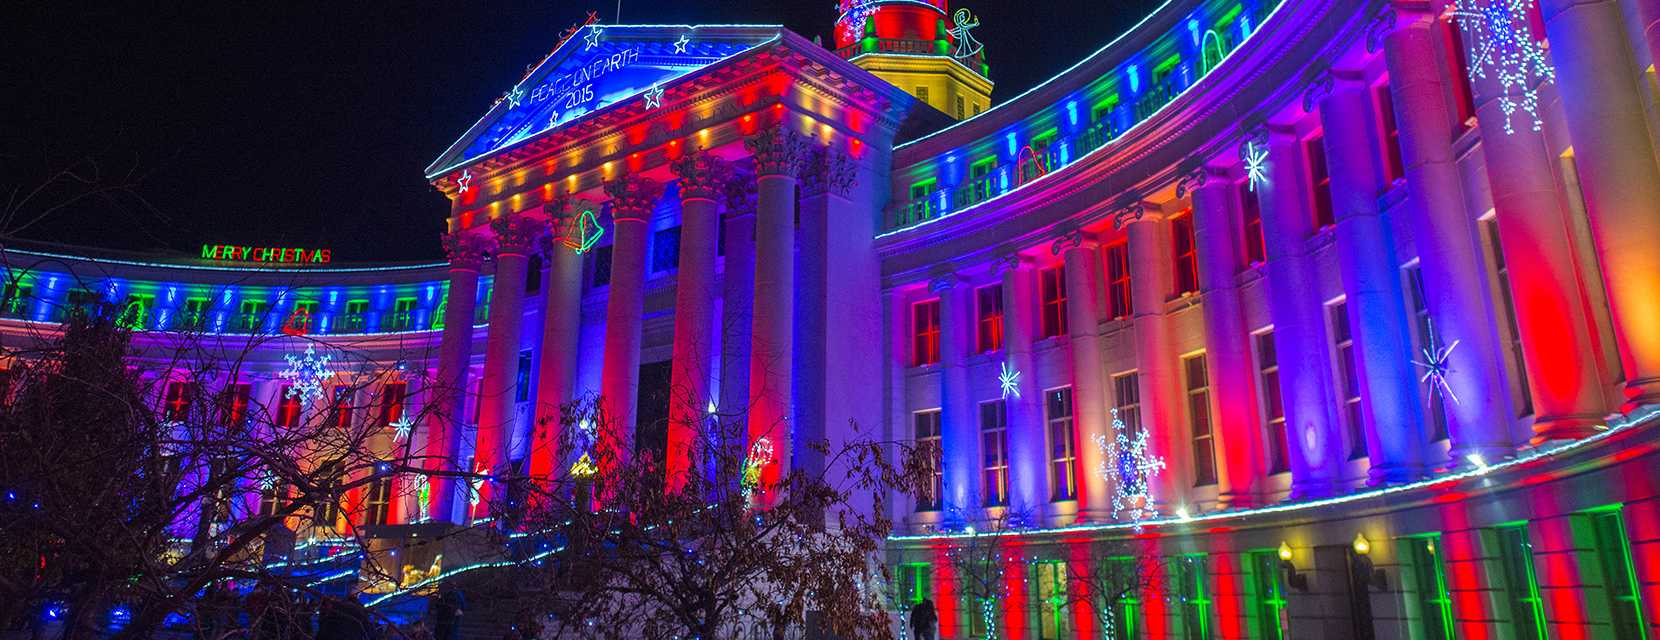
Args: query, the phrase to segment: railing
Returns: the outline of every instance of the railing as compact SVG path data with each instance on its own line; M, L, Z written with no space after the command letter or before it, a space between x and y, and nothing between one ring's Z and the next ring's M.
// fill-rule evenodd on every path
M851 45L835 49L833 53L845 60L850 60L862 54L892 54L941 56L952 57L977 74L984 76L986 71L982 52L960 58L951 55L951 44L944 40L874 39L863 39Z

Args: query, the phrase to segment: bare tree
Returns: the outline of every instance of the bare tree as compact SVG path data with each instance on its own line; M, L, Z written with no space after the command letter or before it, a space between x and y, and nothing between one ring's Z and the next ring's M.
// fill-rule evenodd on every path
M1122 637L1137 637L1140 622L1122 615L1135 609L1131 606L1143 597L1149 597L1162 592L1163 563L1152 540L1120 539L1099 541L1090 545L1086 558L1079 558L1065 563L1071 588L1068 592L1072 605L1085 607L1094 614L1100 636L1107 640ZM1116 633L1118 627L1128 627L1124 634Z
M1012 564L1020 567L1022 563L1018 551L1009 543L1011 535L1018 531L1010 523L1028 521L1023 515L1005 511L996 518L977 527L970 527L947 552L956 580L958 591L973 609L970 613L971 620L978 620L981 629L971 629L971 634L992 640L997 637L998 623L996 613L1010 594L1006 567Z

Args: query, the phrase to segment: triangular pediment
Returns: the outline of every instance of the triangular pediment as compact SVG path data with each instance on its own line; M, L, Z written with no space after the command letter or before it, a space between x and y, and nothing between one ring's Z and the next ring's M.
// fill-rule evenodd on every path
M721 26L593 25L580 29L513 87L475 124L426 170L430 179L459 167L581 120L616 104L648 98L679 78L777 40L783 32L780 26Z

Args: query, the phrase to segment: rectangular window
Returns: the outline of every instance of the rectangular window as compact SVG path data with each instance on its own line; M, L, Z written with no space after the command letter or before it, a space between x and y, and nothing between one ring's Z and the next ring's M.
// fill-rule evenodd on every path
M928 103L929 99L929 88L926 86L919 85L915 87L914 95L918 98L918 100L924 103Z
M238 330L245 333L256 333L262 330L269 305L263 300L245 299L240 302L237 326Z
M330 407L330 419L329 424L343 431L351 427L352 404L354 393L352 388L342 385L334 388L332 392L332 399Z
M983 461L983 488L985 501L988 506L997 506L1006 505L1008 500L1008 465L1006 435L1007 431L1007 410L1005 402L1002 399L980 403L981 450Z
M1285 414L1277 362L1277 355L1273 331L1267 331L1254 335L1258 366L1259 378L1271 474L1289 471Z
M258 509L258 515L264 517L272 517L279 513L286 504L288 499L288 487L279 480L273 477L265 481L260 493L260 501Z
M23 318L28 314L33 298L33 286L12 283L5 286L3 299L0 299L0 315L10 318Z
M896 573L898 601L908 608L931 596L931 589L932 565L928 563L906 563L900 565Z
M1065 387L1045 392L1045 404L1050 454L1050 481L1053 501L1074 500L1076 495L1075 458L1075 437L1073 425L1073 400L1071 387Z
M1451 640L1454 636L1452 604L1448 591L1444 566L1437 555L1438 535L1406 539L1408 560L1414 575L1415 600L1418 607L1417 626L1425 640Z
M1588 515L1597 540L1595 551L1603 571L1610 620L1616 640L1640 640L1645 637L1641 589L1635 573L1630 544L1621 513L1617 508Z
M71 317L88 317L99 309L104 302L101 297L91 291L84 289L75 289L69 291L67 295L67 310ZM202 299L205 310L206 299Z
M1539 592L1534 567L1533 551L1526 524L1500 527L1495 530L1499 548L1499 558L1504 573L1507 602L1516 639L1524 640L1544 640L1546 625L1542 600Z
M383 525L388 522L391 503L392 489L392 475L380 475L372 480L367 487L365 523L372 525Z
M414 329L414 315L417 304L417 299L412 297L397 298L394 303L392 315L385 329L392 331L408 331Z
M1350 439L1350 459L1358 459L1366 456L1365 428L1355 352L1345 301L1330 304L1328 311L1342 405L1341 411Z
M1067 298L1063 267L1057 267L1040 270L1041 321L1043 338L1052 337L1067 333L1066 306Z
M1112 640L1136 640L1142 637L1142 625L1139 613L1139 591L1133 586L1144 578L1139 575L1143 571L1136 558L1123 556L1108 558L1104 564L1105 575L1122 577L1117 583L1129 587L1113 602L1103 603L1115 616Z
M292 386L286 385L281 388L277 401L277 411L275 417L276 426L287 428L293 428L298 426L302 410L300 395L294 391Z
M1187 411L1190 424L1194 461L1195 487L1215 484L1217 480L1213 433L1208 402L1208 378L1204 354L1199 354L1183 359L1183 366L1187 398Z
M1173 559L1173 577L1179 602L1179 610L1183 636L1187 640L1209 640L1211 637L1209 625L1209 613L1211 605L1208 589L1208 574L1205 555L1184 555Z
M1289 635L1284 576L1276 550L1263 550L1250 553L1255 600L1254 601L1258 632L1256 637L1262 640L1284 640Z
M532 373L535 365L534 350L524 350L519 353L515 381L515 402L523 403L528 401L532 390Z
M965 102L963 96L956 96L954 100L955 117L960 120L965 118L967 114L965 107Z
M924 451L928 457L931 468L931 478L917 501L917 511L938 511L942 505L943 486L943 469L941 431L941 410L930 410L913 413L915 446Z
M292 316L287 322L288 326L292 329L298 330L302 333L309 332L312 328L317 326L317 320L319 304L316 300L302 300L295 303L293 307Z
M1400 144L1400 132L1389 86L1386 84L1375 87L1376 105L1379 115L1380 132L1384 145L1386 178L1391 182L1405 178L1403 154Z
M1329 170L1326 160L1326 154L1323 144L1323 136L1317 136L1308 140L1304 146L1309 171L1315 228L1319 229L1334 225L1334 217Z
M376 424L384 428L403 418L405 413L405 403L407 396L407 383L401 382L388 382L382 386L378 419Z
M976 290L977 314L978 351L982 353L999 350L1003 347L1004 319L1002 285L990 285Z
M1136 373L1132 372L1112 376L1112 382L1114 393L1114 408L1118 419L1122 421L1132 432L1140 429L1139 416L1139 396L1138 377Z
M1506 322L1513 389L1516 393L1518 406L1514 407L1519 417L1533 413L1531 392L1511 285L1498 227L1496 220L1488 219L1481 222L1487 237L1500 299L1500 306Z
M368 300L357 299L359 300L347 300L339 328L340 332L360 333L366 331L367 323L367 315L369 304Z
M1068 612L1069 599L1067 589L1070 578L1066 567L1063 561L1037 561L1032 566L1035 576L1036 591L1034 601L1038 611L1038 639L1043 640L1055 640L1072 637Z
M1193 219L1190 214L1171 219L1171 226L1176 294L1196 293L1199 287Z
M227 426L236 426L244 424L249 415L252 385L248 383L230 383L223 389L223 408Z
M1105 253L1108 284L1107 292L1109 305L1109 314L1114 319L1128 318L1132 313L1132 283L1130 271L1128 243L1118 243L1107 247Z
M1418 353L1422 354L1433 345L1439 348L1446 346L1434 330L1425 295L1421 266L1415 264L1406 268L1407 288L1413 314ZM1431 428L1431 441L1440 441L1448 438L1448 423L1442 395L1428 380L1421 380L1420 385ZM1424 356L1413 360L1421 360L1428 357Z
M660 230L655 233L652 240L652 273L671 271L676 269L678 265L681 231L681 227L677 226L671 228Z
M590 252L591 256L591 288L608 287L611 277L613 247L608 245L593 248Z
M194 385L187 381L172 381L167 383L164 392L164 417L170 422L182 422L188 418L194 394Z
M1240 199L1243 240L1247 262L1253 265L1266 261L1265 241L1259 196L1248 181L1239 184L1238 189Z
M912 304L913 362L916 367L938 363L940 356L940 328L941 317L940 300L935 299Z
M193 297L185 300L181 317L182 327L187 330L201 330L206 326L209 303L209 298Z
M1467 128L1476 113L1472 89L1470 85L1467 55L1459 27L1451 16L1441 16L1436 21L1436 27L1440 32L1443 46L1449 59L1457 110L1456 116L1460 125Z

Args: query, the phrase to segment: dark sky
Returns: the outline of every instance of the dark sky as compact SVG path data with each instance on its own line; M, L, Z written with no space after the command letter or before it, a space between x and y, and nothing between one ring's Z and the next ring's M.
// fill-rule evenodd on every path
M557 34L593 8L613 23L615 0L593 2L389 3L347 2L253 2L135 3L32 2L4 9L7 39L0 56L0 203L8 200L0 228L26 238L136 250L195 252L203 242L333 248L336 261L435 259L447 202L424 181L423 169L556 42ZM976 0L957 4L977 12L999 100L1009 98L1074 63L1150 11L1156 0ZM624 0L624 23L781 23L800 34L829 36L834 0ZM79 189L63 179L20 207L18 201L59 171L69 169L120 189L63 205Z

